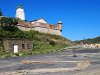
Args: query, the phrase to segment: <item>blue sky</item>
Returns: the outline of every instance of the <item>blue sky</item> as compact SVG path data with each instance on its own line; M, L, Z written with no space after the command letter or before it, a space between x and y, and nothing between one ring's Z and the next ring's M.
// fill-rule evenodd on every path
M51 24L56 24L60 19L63 23L63 36L71 40L78 40L82 39L91 38L95 37L100 36L100 0L0 0L0 9L2 10L3 14L3 15L8 16L15 17L16 7L17 9L18 4L21 4L24 8L25 13L26 17L26 19L30 21L33 20L40 18L44 18L47 22Z

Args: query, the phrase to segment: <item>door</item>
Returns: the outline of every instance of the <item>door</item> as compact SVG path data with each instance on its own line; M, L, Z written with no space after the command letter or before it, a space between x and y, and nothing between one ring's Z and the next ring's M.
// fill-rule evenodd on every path
M18 45L14 45L14 53L17 53L18 51Z

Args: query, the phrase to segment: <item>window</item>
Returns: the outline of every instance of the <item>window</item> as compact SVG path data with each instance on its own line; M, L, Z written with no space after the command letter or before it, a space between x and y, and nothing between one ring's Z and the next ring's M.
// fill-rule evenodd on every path
M22 49L25 49L25 44L22 44Z
M27 44L27 49L30 49L30 44Z

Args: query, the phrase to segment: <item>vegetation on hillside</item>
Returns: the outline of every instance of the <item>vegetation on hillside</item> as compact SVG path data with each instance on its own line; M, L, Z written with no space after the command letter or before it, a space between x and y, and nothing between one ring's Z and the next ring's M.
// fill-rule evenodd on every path
M33 48L32 52L19 53L15 54L14 55L20 56L18 55L36 54L42 53L55 52L61 50L61 49L66 47L72 45L71 41L63 37L55 35L48 34L44 33L40 33L37 31L23 31L19 30L16 26L18 22L18 20L13 18L9 18L3 17L0 19L0 55L3 56L1 55L6 55L6 53L8 57L11 53L6 52L3 47L3 39L7 38L11 38L26 39L31 39L33 42Z
M99 37L89 39L79 40L81 41L76 41L74 42L78 44L83 43L93 44L96 43L100 43L100 35Z
M0 28L4 29L2 30L10 31L11 32L16 31L17 28L16 27L18 23L18 19L10 17L9 18L7 17L1 17L0 22Z

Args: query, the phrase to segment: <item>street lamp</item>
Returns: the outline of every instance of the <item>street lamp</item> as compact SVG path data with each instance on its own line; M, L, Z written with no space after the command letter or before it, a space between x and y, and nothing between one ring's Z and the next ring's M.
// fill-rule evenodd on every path
M73 57L77 57L76 53L75 52L75 47L74 49L73 47L74 51Z

